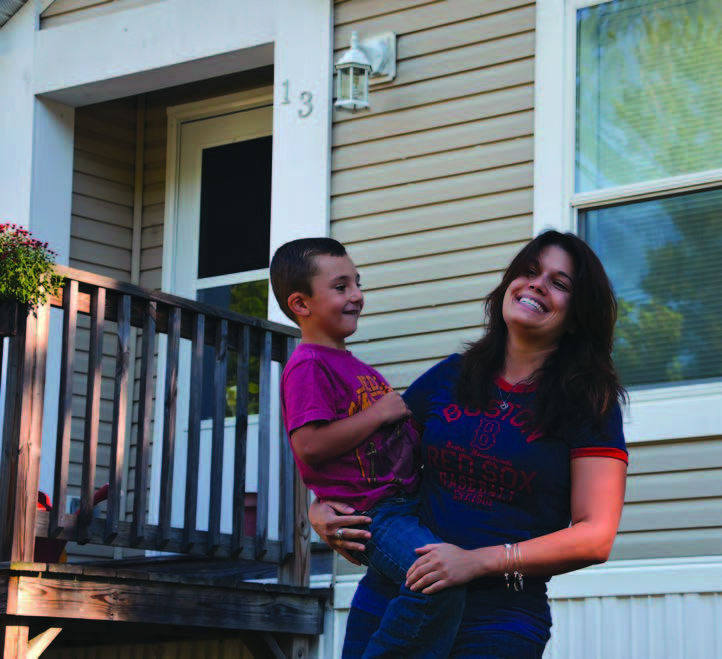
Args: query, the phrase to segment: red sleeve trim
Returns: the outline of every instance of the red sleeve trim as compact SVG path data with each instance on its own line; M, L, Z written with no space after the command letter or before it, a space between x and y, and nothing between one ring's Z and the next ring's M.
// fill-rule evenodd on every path
M618 459L628 464L628 456L627 452L621 449L610 447L586 447L584 448L572 449L571 454L571 459L582 457L606 457Z

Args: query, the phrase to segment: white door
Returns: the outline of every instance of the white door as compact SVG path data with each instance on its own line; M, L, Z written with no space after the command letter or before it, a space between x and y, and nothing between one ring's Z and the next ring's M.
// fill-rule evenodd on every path
M185 122L180 125L176 215L171 286L175 294L247 314L268 318L268 269L270 254L272 147L272 106L266 106ZM211 454L212 366L212 348L206 348L204 379L197 522L198 528L207 529ZM226 437L223 460L223 492L232 492L234 431L235 382L235 353L230 352L228 364ZM256 492L257 458L257 372L251 364L246 492ZM180 386L178 394L178 431L175 474L185 474L188 397L187 388ZM173 526L183 526L184 478L174 477ZM231 532L232 498L228 495L221 504L221 531ZM187 374L190 362L190 345L182 345L181 367ZM271 518L277 514L271 501Z

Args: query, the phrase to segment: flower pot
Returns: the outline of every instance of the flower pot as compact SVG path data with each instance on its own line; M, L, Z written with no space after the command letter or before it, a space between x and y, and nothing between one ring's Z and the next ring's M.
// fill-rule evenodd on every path
M26 312L26 305L22 305L14 300L0 300L0 337L16 336L18 329L20 314Z

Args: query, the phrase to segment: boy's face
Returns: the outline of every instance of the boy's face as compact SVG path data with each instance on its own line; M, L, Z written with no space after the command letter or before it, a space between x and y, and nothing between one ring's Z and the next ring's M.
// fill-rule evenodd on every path
M359 317L363 308L364 300L360 288L360 277L350 257L346 255L341 257L326 255L315 256L316 273L311 280L312 295L305 297L306 314L301 318L301 327L304 341L344 349L345 339L356 331Z

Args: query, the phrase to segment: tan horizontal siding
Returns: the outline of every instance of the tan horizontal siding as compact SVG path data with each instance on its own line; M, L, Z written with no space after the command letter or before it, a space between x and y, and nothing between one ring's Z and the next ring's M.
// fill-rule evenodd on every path
M376 17L402 10L421 6L427 4L432 4L441 0L367 0L361 3L350 1L337 3L334 8L335 16L335 24L339 26L350 22L359 20L373 16Z
M630 450L630 464L626 500L613 557L628 559L722 554L722 443L718 437L631 445Z
M372 114L361 116L353 122L335 123L332 134L334 147L374 140L381 140L397 135L412 133L419 136L420 131L478 120L488 117L499 116L533 108L533 87L530 83L515 87L476 94L450 100L442 100L431 105L402 110L389 115L379 116ZM444 142L440 142L435 149L440 150Z
M531 137L526 136L514 139L497 141L489 144L468 146L441 154L437 153L420 157L342 172L333 177L332 195L340 195L375 189L385 188L423 181L429 181L482 170L494 169L533 159L533 142Z
M380 367L394 387L404 388L433 363L462 348L465 342L478 338L483 325L483 299L499 281L501 272L532 232L534 23L534 3L513 1L380 2L361 0L336 5L335 49L338 57L354 28L363 37L391 30L397 32L397 79L370 89L370 111L358 113L334 112L332 135L331 235L344 242L360 270L366 298L364 317L352 341L354 353Z
M519 6L510 8L494 14L478 15L472 18L458 22L451 22L428 29L408 33L398 46L398 57L401 61L439 51L465 47L469 44L489 42L535 29L536 11L534 4L526 2Z
M382 188L333 198L331 205L331 218L335 220L443 202L455 199L467 198L495 190L512 189L531 186L533 181L533 168L531 162L524 162L494 169L479 171L450 177L422 181L389 188ZM485 163L479 162L479 168L483 167Z
M401 285L415 285L467 276L479 276L482 271L500 271L508 264L509 258L517 252L521 245L507 245L503 246L476 247L464 251L447 254L443 253L412 259L367 266L363 268L364 280L369 289L390 290L386 287L397 287ZM424 297L414 296L423 304Z
M135 163L135 102L132 98L80 108L76 111L70 264L75 268L129 282L131 274ZM73 389L70 460L68 485L71 496L79 494L82 472L83 441L85 424L89 329L89 318L81 317L78 322ZM106 322L103 337L100 394L100 414L95 481L96 488L108 481L113 410L116 342L116 323ZM113 554L113 548L98 547L82 548L69 544L68 552L73 559L110 558Z
M495 286L500 279L500 274L451 277L445 280L436 280L411 284L368 294L364 312L364 320L368 320L373 329L376 314L399 312L410 309L435 309L444 305L470 301L481 301L482 296ZM423 332L425 328L421 326L407 327L400 324L396 330L396 334ZM361 340L366 334L367 330L360 326L354 340ZM476 318L477 323L481 322L481 309Z
M497 117L487 118L449 126L447 125L421 132L417 131L396 136L391 136L379 141L363 142L334 149L332 168L334 172L381 163L448 151L461 148L476 146L505 139L515 138L531 134L533 127L533 113L528 110ZM448 122L448 115L443 121Z
M453 0L440 0L432 3L418 3L400 11L378 15L372 6L367 12L366 2L351 2L358 5L355 17L351 22L338 23L339 18L338 13L344 5L339 6L335 16L336 28L334 34L334 47L337 50L348 46L352 30L357 30L362 34L374 35L384 31L392 31L398 34L407 34L460 22L489 17L493 15L520 7L532 5L528 0ZM483 30L484 20L479 27Z
M351 250L354 261L359 268L376 263L397 262L407 259L414 259L423 256L465 250L477 245L500 245L514 241L523 241L528 235L531 216L521 216L473 223L464 223L462 231L458 226L443 227L436 230L389 237L382 240L371 240L355 243ZM482 265L486 262L482 259L478 265Z
M457 227L478 222L479 218L492 219L517 216L530 212L532 200L532 192L530 188L522 188L442 203L354 218L334 222L333 227L336 239L349 244L359 241L407 233L422 232L427 229L439 228L447 226Z
M415 361L426 359L430 356L434 357L438 360L460 350L465 342L478 338L479 331L477 327L467 329L456 329L445 332L429 333L417 336L411 341L407 336L372 342L353 344L353 353L364 361L378 366L383 373L385 366L404 361Z
M370 99L375 113L392 112L436 102L443 102L456 98L462 98L488 92L527 84L533 81L534 67L533 57L476 70L468 71L397 87L389 86L372 90ZM351 123L357 119L349 113L338 110L334 114L334 121Z

